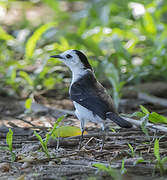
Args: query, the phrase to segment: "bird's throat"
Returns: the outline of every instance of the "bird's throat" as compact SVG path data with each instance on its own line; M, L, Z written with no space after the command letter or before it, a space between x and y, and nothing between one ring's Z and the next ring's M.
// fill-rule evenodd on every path
M73 69L72 72L72 80L71 84L72 84L78 80L80 78L88 72L84 69L82 68L75 68L77 69Z

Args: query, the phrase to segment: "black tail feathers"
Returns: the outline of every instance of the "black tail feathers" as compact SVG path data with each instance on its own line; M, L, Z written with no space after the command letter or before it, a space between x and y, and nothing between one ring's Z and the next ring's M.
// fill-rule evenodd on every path
M106 118L109 118L110 119L121 127L124 128L131 128L132 126L132 124L127 121L119 116L118 114L111 112L107 112L106 114Z

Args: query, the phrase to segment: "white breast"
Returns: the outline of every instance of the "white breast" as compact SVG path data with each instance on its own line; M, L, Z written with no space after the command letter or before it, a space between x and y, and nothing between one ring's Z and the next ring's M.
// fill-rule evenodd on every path
M83 120L86 122L90 121L91 122L98 123L102 123L103 121L98 115L94 114L93 113L93 112L84 107L77 103L78 102L73 101L73 103L75 107L76 111L75 109L75 113L77 117L80 121L84 121Z

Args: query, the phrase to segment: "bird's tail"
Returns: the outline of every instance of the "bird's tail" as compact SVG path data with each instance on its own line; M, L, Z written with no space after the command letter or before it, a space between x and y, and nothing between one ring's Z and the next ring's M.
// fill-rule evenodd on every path
M132 124L127 121L115 113L111 112L107 112L106 114L106 118L109 118L110 119L121 127L124 128L131 128L132 126Z

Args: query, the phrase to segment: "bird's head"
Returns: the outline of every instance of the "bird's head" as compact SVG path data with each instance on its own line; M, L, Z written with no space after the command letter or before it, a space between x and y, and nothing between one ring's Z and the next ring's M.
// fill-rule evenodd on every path
M81 51L75 50L68 50L58 55L54 55L50 57L54 58L58 58L61 61L71 69L71 71L78 69L92 69L91 65L90 65L86 56Z

